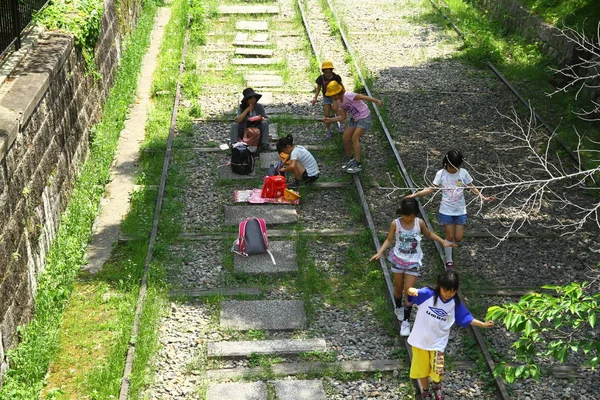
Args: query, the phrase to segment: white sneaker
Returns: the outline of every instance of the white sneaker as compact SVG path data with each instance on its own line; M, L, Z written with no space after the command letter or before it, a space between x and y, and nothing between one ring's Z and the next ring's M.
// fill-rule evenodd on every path
M351 164L347 167L346 172L352 174L360 172L362 169L362 165L357 162L358 161L353 160L352 164Z
M350 158L346 160L342 166L342 170L345 171L347 170L350 165L352 165L354 158Z
M410 322L408 321L402 321L401 326L401 336L409 336L411 327L410 326Z
M402 308L396 308L395 311L396 316L399 321L403 321L404 319L404 309Z

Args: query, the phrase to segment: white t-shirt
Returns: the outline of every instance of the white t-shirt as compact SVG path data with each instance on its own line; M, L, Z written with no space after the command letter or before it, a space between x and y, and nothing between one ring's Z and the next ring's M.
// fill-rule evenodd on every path
M460 168L456 173L451 174L446 169L442 169L437 172L433 182L434 185L442 188L442 198L439 211L442 214L453 216L466 215L466 203L463 192L465 187L473 182L473 180L469 173L464 169Z
M304 148L303 146L295 145L290 155L290 160L295 160L301 164L305 169L307 173L310 177L318 175L320 171L316 160L309 151Z
M474 318L462 303L457 307L454 297L445 303L440 296L434 306L434 296L435 292L429 287L425 287L418 290L418 296L408 296L408 300L418 305L418 311L416 315L414 326L408 339L408 343L412 346L425 350L445 351L448 340L451 327L455 321L460 326L465 327L470 325Z

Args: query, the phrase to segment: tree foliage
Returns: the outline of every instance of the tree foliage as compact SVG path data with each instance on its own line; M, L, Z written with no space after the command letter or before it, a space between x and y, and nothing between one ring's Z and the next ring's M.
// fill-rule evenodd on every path
M570 354L581 353L584 358L584 365L594 368L598 367L600 360L600 341L598 337L597 320L600 309L600 292L585 281L584 283L574 283L564 286L543 286L549 292L528 294L520 299L518 303L511 303L500 306L493 306L488 309L486 318L502 322L508 331L519 336L512 346L515 352L511 363L505 362L498 364L495 373L503 376L510 383L521 378L539 378L542 372L538 363L541 358L551 357L563 363Z

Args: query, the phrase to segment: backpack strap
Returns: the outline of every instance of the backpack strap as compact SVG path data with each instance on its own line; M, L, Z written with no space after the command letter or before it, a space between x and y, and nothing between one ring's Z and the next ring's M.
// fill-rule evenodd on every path
M273 265L277 265L276 264L274 257L272 253L268 247L268 237L266 228L266 224L263 218L256 218L259 223L263 237L263 241L264 241L267 253L269 254L273 263Z

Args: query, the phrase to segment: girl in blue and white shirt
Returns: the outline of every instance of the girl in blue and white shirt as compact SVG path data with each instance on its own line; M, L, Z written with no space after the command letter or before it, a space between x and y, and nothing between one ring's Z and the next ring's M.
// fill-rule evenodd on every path
M432 398L429 389L429 377L432 378L436 400L443 400L441 385L444 363L444 352L448 341L451 326L456 322L459 326L466 327L470 325L485 328L495 326L493 321L482 322L474 318L461 302L457 294L459 287L459 275L453 270L446 270L438 275L436 288L426 287L419 289L412 287L407 290L410 300L419 306L415 320L414 328L407 341L412 347L413 356L411 365L410 378L420 380L424 391L423 398Z

